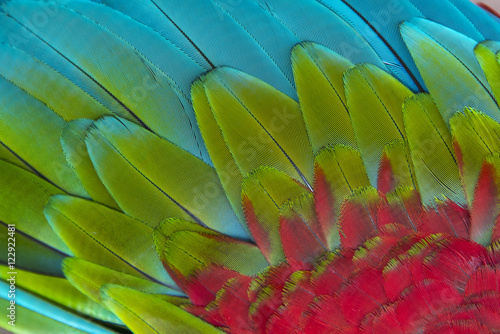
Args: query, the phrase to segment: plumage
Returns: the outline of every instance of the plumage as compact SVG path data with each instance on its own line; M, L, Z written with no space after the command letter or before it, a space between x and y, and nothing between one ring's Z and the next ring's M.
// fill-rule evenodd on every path
M500 330L499 296L500 244L498 185L500 116L498 83L500 26L496 18L466 0L403 0L396 2L349 0L213 0L67 1L0 0L0 245L5 251L0 257L0 283L7 292L16 276L16 296L0 295L0 307L7 308L15 298L17 317L15 328L5 316L0 326L13 332L82 333L494 333ZM19 253L13 264L11 252Z

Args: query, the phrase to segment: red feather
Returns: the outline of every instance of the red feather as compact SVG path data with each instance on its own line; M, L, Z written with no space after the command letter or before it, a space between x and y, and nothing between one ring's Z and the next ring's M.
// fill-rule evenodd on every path
M316 234L314 234L310 227L297 215L298 216L288 218L280 217L280 233L283 249L287 260L290 260L301 263L305 265L314 263L317 258L327 250L325 246Z
M241 276L229 281L223 289L223 290L219 292L216 302L218 306L219 313L224 322L227 327L237 330L242 333L246 331L250 332L252 329L248 315L249 308L250 304L247 291L252 280L250 277Z
M344 203L339 221L340 236L341 244L345 247L354 249L359 247L367 240L377 232L378 223L378 207L383 203L383 199L379 197L377 198L369 197L374 194L367 193L361 195L350 199Z
M242 203L248 227L250 231L255 242L261 251L264 256L268 259L271 257L272 249L270 241L268 237L267 231L263 228L258 219L253 207L251 200L246 195L242 195Z
M366 315L377 310L388 301L383 288L383 279L381 270L373 268L367 268L360 271L348 280L350 281L338 292L338 297L341 308L347 322L356 325L360 323Z
M390 161L385 152L384 153L381 158L378 172L377 183L377 189L383 194L393 191L396 185L392 168Z
M471 228L470 235L471 239L485 245L490 243L492 240L492 232L496 222L499 211L498 199L499 193L496 183L497 175L496 169L494 165L484 160L479 176L474 195L473 207L471 213Z
M227 281L236 277L245 277L237 272L215 265L209 265L209 266L199 271L187 279L183 281L183 290L188 296L193 304L199 306L205 306L215 300L216 294L226 283Z
M470 223L470 218L468 210L451 201L446 201L444 202L438 202L436 209L429 208L423 215L418 230L426 234L446 233L453 236L469 239Z
M313 274L311 281L314 291L318 295L333 295L346 281L351 274L354 268L352 260L354 254L354 250L343 250L336 253L329 254L330 258L321 263L317 270Z

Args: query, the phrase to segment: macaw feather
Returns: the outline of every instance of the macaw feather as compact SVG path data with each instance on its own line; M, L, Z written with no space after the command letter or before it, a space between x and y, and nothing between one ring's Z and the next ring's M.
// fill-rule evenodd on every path
M29 271L17 270L15 274L18 286L26 291L48 299L65 307L74 311L102 321L120 324L120 320L111 312L99 303L90 299L88 294L84 294L79 291L67 280L63 278L49 276L33 273ZM6 281L12 276L10 269L6 266L0 266L0 277Z
M356 66L346 71L344 76L346 97L353 128L357 139L359 149L371 183L375 187L379 163L384 147L394 140L400 140L406 137L403 121L402 107L404 100L412 95L411 91L393 77L372 65L365 64Z
M65 260L62 267L67 280L66 284L70 283L81 292L99 304L101 301L100 289L106 284L114 284L129 288L146 293L153 294L162 294L170 296L179 300L183 299L186 304L189 301L183 297L183 293L175 289L169 288L164 285L119 271L113 270L103 266L79 258L73 257Z
M223 332L192 315L184 311L179 307L164 300L159 296L145 293L125 287L109 284L104 287L102 291L102 298L105 306L112 310L129 328L135 332L152 334L161 332L166 333L184 333L188 332L193 333L223 333Z
M119 208L115 201L104 186L99 177L89 156L87 147L85 141L88 130L93 126L94 122L88 119L79 119L67 123L62 130L60 136L60 143L67 161L71 167L88 194L88 198L112 208L117 209Z
M322 150L316 155L315 164L315 172L314 193L316 216L326 238L329 249L334 249L340 245L340 243L337 220L339 218L344 200L350 196L355 189L369 186L369 181L359 152L351 148L338 145L333 148L329 147Z
M422 19L414 19L402 24L401 33L412 55L445 122L448 123L453 115L458 111L462 111L466 106L480 110L496 120L500 121L500 110L492 94L491 89L473 53L476 42L473 40L450 29ZM435 75L435 70L439 70L442 75Z
M411 155L411 159L414 170L415 179L424 204L431 205L436 198L447 198L460 204L466 203L462 187L460 175L453 149L449 131L433 101L428 95L416 95L406 101L403 107L406 133Z
M323 146L341 144L357 148L357 142L353 131L345 96L342 74L353 65L349 60L319 45L310 43L303 43L296 46L292 51L292 63L301 109L314 153L315 155Z
M69 196L52 197L45 209L45 214L52 227L61 239L65 240L74 255L85 260L94 262L103 266L135 276L152 280L167 286L175 287L175 284L164 270L156 254L153 237L153 228L144 223L124 214L93 202ZM91 214L93 218L89 220L85 219L86 214Z
M268 167L264 167L251 172L245 179L242 185L242 202L248 226L254 240L266 258L270 263L278 263L283 260L284 255L280 238L279 229L280 208L289 198L308 192L307 188L291 177L275 169Z

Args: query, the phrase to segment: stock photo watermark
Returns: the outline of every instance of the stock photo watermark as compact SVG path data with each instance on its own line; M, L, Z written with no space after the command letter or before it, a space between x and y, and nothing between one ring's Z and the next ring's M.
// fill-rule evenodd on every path
M9 272L6 273L10 276L7 280L9 286L8 295L9 305L7 308L7 315L6 315L9 319L8 324L15 327L16 317L16 274L17 276L16 267L16 241L15 237L16 233L16 229L14 224L8 224L8 245L7 249L8 255L8 266Z

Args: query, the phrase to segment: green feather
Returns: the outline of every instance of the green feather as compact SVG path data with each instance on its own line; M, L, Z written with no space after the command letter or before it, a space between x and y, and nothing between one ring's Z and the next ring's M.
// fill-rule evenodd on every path
M106 307L113 311L133 332L144 334L174 333L185 334L222 334L223 332L176 306L163 300L157 296L114 285L107 285L102 290L102 298Z
M248 239L248 234L236 217L227 199L214 169L196 157L168 141L128 121L111 118L105 118L95 123L87 138L87 145L90 156L100 178L110 193L124 212L154 227L166 218L177 217L194 221L232 236Z
M319 45L311 43L301 43L292 50L292 62L295 80L301 108L311 142L312 147L315 154L324 146L342 144L356 148L357 144L347 106L344 89L343 73L353 65L349 60Z
M44 63L22 51L6 44L0 44L0 52L1 56L0 69L0 76L9 81L30 95L44 104L65 120L68 121L79 118L85 118L96 119L108 115L112 115L110 111L87 94L72 82L68 79Z
M113 270L79 258L69 258L64 261L63 266L64 273L70 283L87 296L96 302L101 302L100 289L106 284L116 284L146 293L155 294L166 294L174 296L179 296L183 294L178 291L171 289L163 285L154 282L121 272Z
M108 310L102 305L90 299L87 295L83 294L79 291L64 278L41 275L18 269L16 269L16 284L25 290L31 292L67 308L82 314L107 322L119 323L120 321ZM6 266L0 266L0 277L4 280L9 279L11 270Z
M9 230L8 224L0 223L0 245L3 249L8 250L10 246L15 245L15 248L23 250L16 253L15 260L15 264L17 268L31 271L36 273L58 277L64 277L61 268L62 261L66 258L65 254L40 242L40 241L29 236L19 230L13 231L12 226ZM0 253L0 263L9 263L9 252Z
M242 72L227 68L221 68L213 71L204 77L202 82L215 118L225 140L237 164L244 175L260 166L268 166L276 168L307 184L312 182L312 168L313 156L304 122L297 102L263 82Z
M393 77L377 67L368 65L358 65L346 71L344 77L347 102L358 144L371 184L376 186L379 162L384 148L388 143L405 138L405 132L403 123L402 106L405 99L412 95L411 91Z
M461 159L457 159L459 164L464 189L470 206L472 206L475 188L481 168L484 159L493 153L500 151L500 125L495 121L486 115L471 109L466 109L464 114L458 113L450 119L450 123L455 149L458 150L457 155Z
M460 204L465 204L466 200L463 193L460 175L453 149L449 131L436 106L432 99L427 95L420 94L408 99L404 105L404 112L405 126L419 190L424 204L433 204L436 198L442 199L447 198Z
M78 119L66 124L62 131L60 141L65 155L68 162L81 182L91 199L108 206L112 208L118 209L118 206L105 187L100 180L90 159L87 148L85 143L85 139L88 129L93 125L93 121L85 119Z
M498 53L500 52L500 43L495 41L484 41L476 45L474 51L478 61L481 66L490 86L498 104L500 100L500 61Z
M0 203L0 221L6 224L15 224L16 229L50 247L67 254L70 254L69 249L59 237L54 232L46 220L43 214L43 207L52 195L61 194L61 190L33 174L16 166L0 160Z
M280 207L288 200L309 191L304 186L284 173L269 167L261 167L252 172L245 179L242 186L242 192L243 204L249 223L249 227L255 240L259 242L260 247L270 264L277 264L284 260L284 256L279 231L279 225Z
M336 222L340 215L341 209L345 199L352 195L353 190L366 187L370 185L368 177L359 152L349 147L338 145L333 148L329 147L322 150L317 154L315 161L315 173L316 177L315 184L317 190L318 177L322 177L326 183L327 189L325 189L330 196L325 206L332 211L330 217L324 217L323 226L329 226L324 232L330 249L334 249L340 245L338 226Z
M30 166L39 175L65 191L80 196L87 196L86 192L66 160L59 142L59 136L66 122L45 105L11 83L0 77L0 89L2 93L0 97L0 142L7 147Z
M261 271L267 267L267 262L259 250L255 245L218 234L192 231L188 230L181 230L169 235L161 232L155 233L155 241L160 256L167 265L184 277L188 277L209 264L218 264L246 275L253 275Z
M131 217L93 202L68 196L55 196L50 200L45 209L45 215L54 230L66 243L77 257L105 266L109 268L143 278L148 278L169 286L176 286L165 271L156 254L153 237L153 228Z
M446 123L448 123L453 114L467 107L471 107L480 110L500 122L500 111L493 97L485 77L474 56L473 50L476 42L452 30L424 20L413 20L402 24L401 31L403 38L434 100Z
M214 167L217 173L221 183L235 213L242 224L246 224L243 211L241 204L241 184L243 180L243 172L237 164L234 157L229 150L227 143L224 138L222 132L215 119L211 105L208 99L203 80L198 80L192 85L191 96L194 108L201 133L204 139Z

